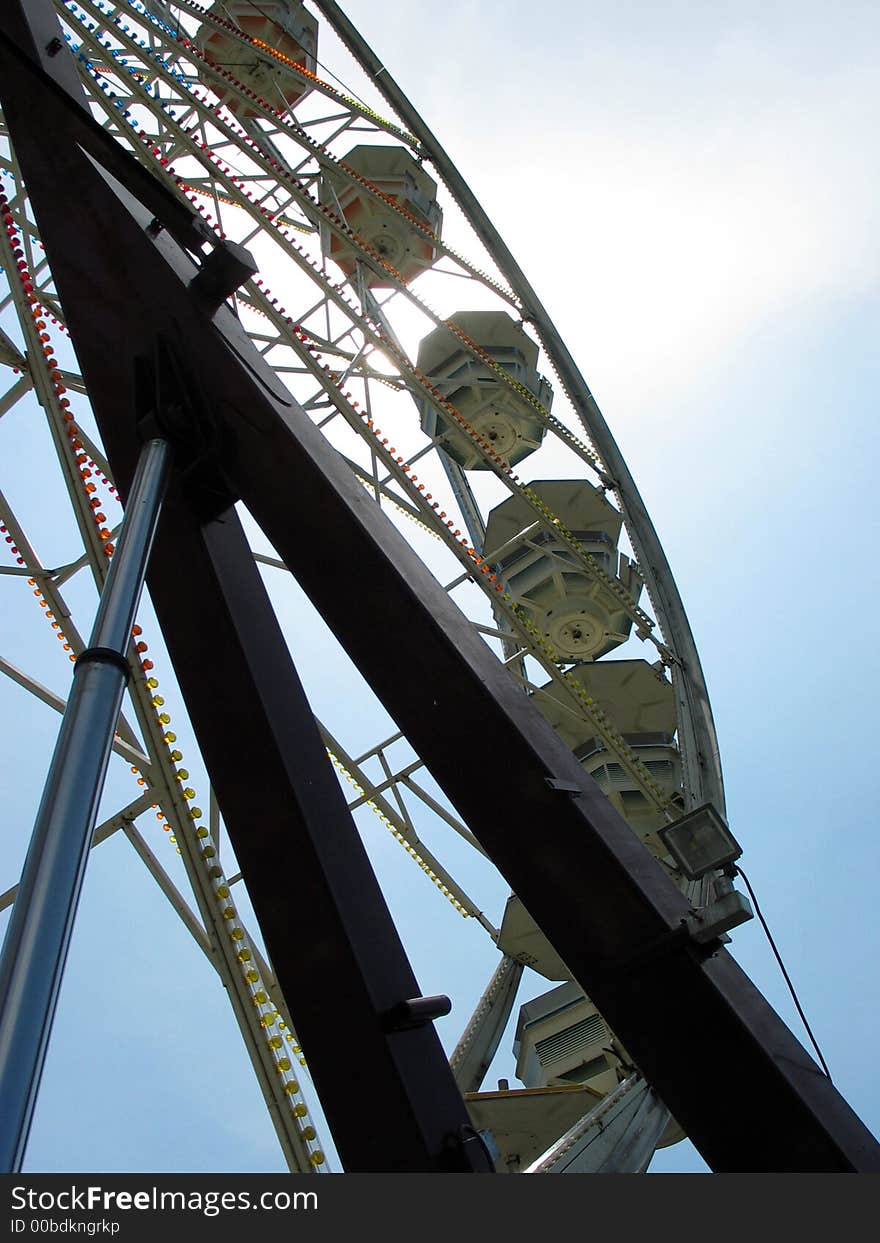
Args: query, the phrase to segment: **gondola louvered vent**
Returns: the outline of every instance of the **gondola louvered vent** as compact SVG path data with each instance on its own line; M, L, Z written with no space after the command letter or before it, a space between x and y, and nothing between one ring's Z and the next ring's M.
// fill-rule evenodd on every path
M575 1056L587 1046L593 1045L605 1038L608 1033L600 1014L592 1014L572 1026L536 1042L535 1049L541 1064L547 1068L563 1060Z

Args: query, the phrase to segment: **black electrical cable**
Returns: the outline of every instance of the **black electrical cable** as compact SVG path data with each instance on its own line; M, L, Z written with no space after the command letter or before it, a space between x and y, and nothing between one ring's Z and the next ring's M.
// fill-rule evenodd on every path
M801 1006L792 983L760 908L753 889L744 871L736 864L735 869L737 874L741 876L746 887L758 918L763 928L794 1002L795 1006L826 1075L831 1082L831 1074Z

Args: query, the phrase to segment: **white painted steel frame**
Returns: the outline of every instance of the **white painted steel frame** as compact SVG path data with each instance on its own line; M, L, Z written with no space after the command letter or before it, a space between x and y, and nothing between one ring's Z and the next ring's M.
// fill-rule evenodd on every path
M153 80L169 92L162 100L151 95L143 82L127 82L131 95L152 111L158 126L152 145L162 154L136 142L114 114L114 108L95 86L89 67L80 68L107 123L144 162L158 172L177 158L195 157L204 165L202 174L186 177L186 190L208 194L219 222L225 209L246 212L253 217L253 227L242 236L246 243L262 237L266 226L260 207L271 202L273 219L282 218L291 206L302 215L286 221L303 233L313 233L321 217L302 195L316 184L325 154L311 132L332 145L349 132L357 135L366 125L369 132L390 135L423 157L426 153L482 240L500 278L482 274L479 267L440 242L438 251L460 269L448 275L480 282L537 329L549 358L561 373L573 405L599 449L601 457L554 416L546 416L547 429L618 494L635 549L648 552L639 558L666 642L657 644L662 659L671 668L679 702L679 736L687 774L686 800L690 806L712 797L723 807L719 770L692 757L714 751L714 735L702 712L693 711L700 675L686 619L664 558L656 556L653 530L590 393L530 288L472 194L412 108L386 74L378 75L374 57L335 4L319 4L396 110L401 112L413 133L380 118L365 105L324 87L319 90L341 105L341 111L302 119L297 138L306 154L291 166L276 142L291 140L290 130L262 110L262 124L247 119L241 126L251 143L217 131L210 109L200 101L183 98L171 72L155 60L149 66ZM317 281L319 300L306 308L300 323L324 317L326 332L320 337L311 325L302 337L291 331L291 321L259 284L253 282L236 300L244 313L259 312L272 331L251 332L267 355L287 350L291 361L275 363L278 375L309 377L318 384L303 404L330 411L326 421L341 415L347 427L363 435L363 427L340 397L339 379L361 382L368 410L376 384L383 387L395 379L369 366L369 358L386 356L389 337L400 364L403 352L385 312L389 302L402 299L419 307L436 326L445 322L400 281L384 299L377 300L360 277L361 311L353 313L332 282L322 259ZM403 802L402 786L473 845L469 831L411 777L421 763L396 767L385 758L386 741L356 760L346 756L341 744L325 731L325 743L362 792L350 805L370 802L409 845L416 849L453 896L494 936L497 930L426 849ZM369 467L352 460L352 467L373 490L445 543L464 569L449 585L450 590L474 581L473 562L410 485L407 473L391 460L380 475L381 455L367 437ZM149 728L149 704L140 703L134 707L150 752L149 786L183 842L189 836L181 831L188 809L166 761L167 752ZM229 994L278 1127L277 1077L268 1072L253 1047L261 1048L246 990L240 988L240 971L222 958L218 968L226 981L233 984ZM510 615L500 615L496 627L476 623L486 637L501 640L506 664L521 667L524 656L531 656L567 692L556 667ZM83 0L76 10L95 19L96 32L77 26L84 47L90 50L96 70L116 70L97 37L102 29L135 54L132 44L91 0ZM23 375L0 400L0 415L36 385L38 398L48 412L62 463L61 412L51 388L40 382L40 368L32 369L37 374ZM78 520L86 552L74 567L88 563L97 582L107 568L88 513L84 511L81 489L68 468L65 482ZM225 941L222 931L216 932L213 896L195 861L183 855L206 928L205 944ZM478 538L482 517L463 472L448 471L472 539ZM168 66L187 66L186 50L173 46L167 35L145 22L152 52L170 52ZM33 273L46 270L31 246L37 235L24 210L24 191L18 186L19 212ZM167 876L155 860L147 865L195 936L195 917L183 915L181 896L172 897ZM231 178L217 169L234 151L251 163L250 172ZM292 1168L312 1168L290 1136L280 1135ZM396 381L422 401L433 397L405 369ZM627 603L633 622L650 636L654 620L631 600ZM61 598L29 549L29 566L63 609ZM345 366L335 375L313 357L315 348L341 359ZM384 769L384 779L374 783L360 766L373 756ZM31 318L22 304L19 319L26 340L33 349ZM625 753L619 757L640 785L646 774ZM284 193L279 197L271 163L281 164L285 173ZM432 449L431 443L410 452L403 464L409 467ZM185 1L176 7L201 21L205 18L198 6ZM138 747L134 734L122 721L120 730L128 736L116 746ZM51 289L41 288L41 299L61 317ZM0 361L22 364L13 342ZM98 447L88 443L89 456L107 473ZM281 247L289 260L307 269L287 243ZM213 73L202 62L196 82L200 85ZM122 809L110 822L133 828ZM37 694L37 684L22 674L15 679ZM358 271L373 270L372 259L365 253ZM68 388L83 391L77 376L68 375ZM183 107L176 120L163 110L182 103ZM213 803L211 817L215 837L220 817ZM282 568L277 560L258 554L259 561ZM547 522L544 516L536 512L535 530ZM196 136L181 129L196 120ZM615 738L607 737L609 749L620 752ZM59 2L59 11L70 20L69 7ZM16 536L18 548L26 543L23 532ZM4 511L3 518L15 523L14 514ZM122 4L114 8L130 12L133 6ZM330 316L341 316L334 330ZM387 790L395 805L382 796ZM575 700L572 711L583 710ZM15 280L9 280L15 298Z

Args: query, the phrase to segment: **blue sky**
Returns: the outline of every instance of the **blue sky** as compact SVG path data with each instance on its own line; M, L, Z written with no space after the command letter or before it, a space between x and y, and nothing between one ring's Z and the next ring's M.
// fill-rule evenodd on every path
M679 4L449 3L436 8L361 1L344 6L466 175L563 332L631 466L672 564L701 653L719 733L731 826L744 847L743 861L839 1089L869 1126L880 1131L880 1098L872 1053L878 1038L877 820L871 743L878 674L873 620L877 610L875 480L880 304L878 296L877 14L870 4ZM93 853L27 1161L30 1170L269 1170L283 1167L223 992L126 845L118 837ZM451 910L438 912L441 934L425 934L421 892L386 840L369 839L425 993L457 991L455 1011L437 1026L450 1050L492 966ZM12 847L0 889L15 881L58 718L15 688L0 684L3 707L16 723L2 776ZM304 679L322 716L344 695L361 702L358 681L295 591L281 605ZM68 675L32 622L16 584L3 580L0 652L41 672L60 692ZM735 933L733 954L800 1038L805 1039L763 934L755 920ZM40 471L45 436L20 420L10 425L15 467L3 490L25 502ZM685 1142L658 1155L652 1168L674 1172L706 1169ZM124 770L111 773L108 803L132 797ZM479 880L499 916L505 887L481 873ZM51 542L53 519L49 501L32 519ZM512 1071L507 1040L487 1082ZM522 1001L546 987L532 976ZM354 1067L354 1081L368 1082L369 1067Z

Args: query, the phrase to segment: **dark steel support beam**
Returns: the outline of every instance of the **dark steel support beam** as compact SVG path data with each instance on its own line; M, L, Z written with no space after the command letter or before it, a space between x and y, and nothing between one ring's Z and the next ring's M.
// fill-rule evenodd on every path
M325 750L254 559L233 508L202 525L194 518L180 479L165 512L156 547L156 568L148 581L160 624L277 978L289 1006L345 1170L466 1171L469 1164L461 1142L473 1144L469 1120L431 1021L405 1029L394 1021L395 1008L421 994ZM185 567L186 591L180 591L181 567Z
M493 1172L490 1158L474 1130L417 984L335 775L247 542L216 466L212 436L219 431L195 374L175 350L172 307L114 323L106 314L101 261L91 264L90 253L106 227L116 246L112 269L120 289L150 276L138 267L153 246L138 254L138 243L155 231L143 209L138 225L109 183L80 152L71 161L91 185L70 211L79 236L79 279L92 289L80 308L100 339L109 330L116 340L100 364L87 343L83 353L124 403L121 417L100 418L121 494L127 495L138 431L146 426L177 441L179 466L156 541L155 568L149 579L154 603L279 984L291 1009L341 1158L349 1171ZM158 261L204 324L237 282L250 275L249 257L238 247L223 247L206 257L187 292L162 259ZM380 1107L367 1110L356 1068L370 1081L369 1095ZM38 158L31 184L52 175ZM174 242L164 237L161 243L193 267ZM62 104L58 123L71 114ZM128 209L141 206L126 195Z
M218 687L218 670L229 676L239 721L272 719L279 785L296 787L296 805L305 797L284 714L251 647L268 621L251 630L239 592L249 590L233 546L219 531L230 496L245 503L491 857L619 1035L624 1045L712 1167L719 1170L878 1170L878 1143L719 943L694 944L684 924L689 906L540 714L534 709L345 465L266 367L225 306L213 314L190 283L197 269L168 237L148 235L149 212L106 181L76 147L80 121L15 54L0 53L0 94L116 480L125 496L133 465L134 427L119 417L135 362L153 349L158 328L186 347L184 368L211 447L180 480L175 508L187 530L182 546L163 529L148 581L214 784L234 803L235 737L208 689ZM275 806L258 829L235 811L235 846L249 858L244 872L266 940L283 921L291 882L278 865L299 825ZM343 886L327 881L362 965L371 959L361 916L349 910ZM462 758L482 754L487 738L505 759L505 782L481 779ZM282 986L298 978L297 949L289 937L267 945ZM352 1033L374 1022L379 995L355 990L346 1012ZM349 849L335 827L329 841L307 845L331 873ZM205 595L190 604L181 597L180 548ZM331 1012L319 998L309 1054L314 1066ZM340 939L311 943L309 952L334 963L348 952ZM731 1082L741 1082L770 1124L757 1127ZM13 11L46 10L47 0L18 1ZM315 1079L322 1098L332 1087L329 1074ZM575 787L575 797L548 785L548 778ZM298 1026L302 996L288 996ZM345 1127L370 1125L350 1110ZM345 594L338 589L336 566L344 562ZM203 625L221 621L206 645ZM247 836L258 832L264 839L251 849Z

